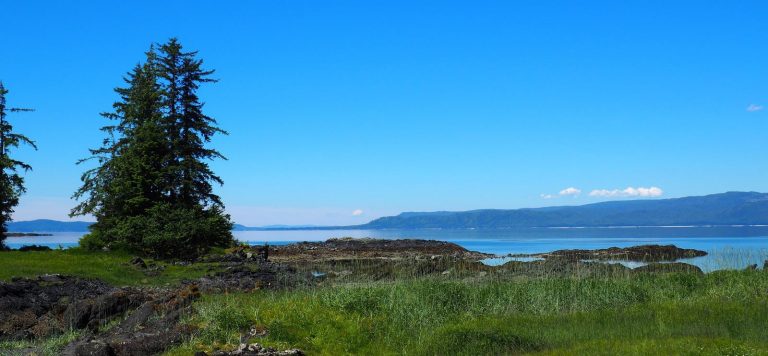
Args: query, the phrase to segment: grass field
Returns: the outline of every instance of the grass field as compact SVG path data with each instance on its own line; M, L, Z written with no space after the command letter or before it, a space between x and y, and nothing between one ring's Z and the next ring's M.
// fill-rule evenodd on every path
M72 249L36 252L28 252L8 251L0 253L0 280L7 281L14 277L33 277L45 274L61 274L77 276L85 278L97 278L117 286L142 285L161 286L174 284L183 279L192 279L205 275L211 266L206 264L195 264L191 266L179 266L159 261L154 262L163 269L156 274L150 276L142 270L129 264L132 255L121 252L92 252L77 248Z
M231 347L239 343L243 335L252 327L268 330L268 336L250 339L279 349L299 348L309 353L330 355L351 354L475 355L482 354L705 354L756 355L768 353L768 271L723 271L709 274L671 274L641 275L624 278L545 278L476 282L417 279L407 281L348 284L290 291L207 296L196 304L196 312L189 321L201 328L200 334L183 346L170 351L168 355L185 355L212 346Z

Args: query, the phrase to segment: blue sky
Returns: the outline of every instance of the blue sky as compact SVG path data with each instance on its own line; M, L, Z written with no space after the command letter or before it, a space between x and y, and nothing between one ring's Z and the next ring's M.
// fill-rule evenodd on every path
M28 190L15 216L18 221L36 218L65 219L83 168L73 164L101 141L101 116L116 98L112 90L142 57L149 44L177 36L187 49L196 49L221 81L202 90L207 109L232 135L216 139L215 146L231 159L212 164L227 183L218 189L235 221L246 224L352 224L403 211L457 210L579 204L612 199L674 197L737 190L768 191L768 108L768 27L768 3L761 1L717 2L696 1L576 2L512 1L309 1L174 2L5 1L0 12L0 78L11 91L8 100L17 106L35 107L37 112L11 116L17 129L37 140L40 150L18 152L35 167L27 176Z

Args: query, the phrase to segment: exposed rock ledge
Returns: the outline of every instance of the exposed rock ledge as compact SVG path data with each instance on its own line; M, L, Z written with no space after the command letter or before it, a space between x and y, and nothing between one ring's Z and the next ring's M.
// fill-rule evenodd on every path
M563 258L571 260L619 260L643 262L671 262L679 259L706 256L708 252L692 249L686 249L680 248L674 245L641 245L626 248L612 247L604 249L586 250L579 249L565 250L559 250L547 253L527 255L525 256L538 257L546 259L555 258Z
M321 242L304 242L282 246L269 246L269 259L277 262L288 261L310 261L355 258L378 258L391 259L414 258L430 258L434 256L463 258L464 259L479 259L493 257L493 255L468 250L456 244L450 242L430 240L402 239L395 240L364 238L336 238Z

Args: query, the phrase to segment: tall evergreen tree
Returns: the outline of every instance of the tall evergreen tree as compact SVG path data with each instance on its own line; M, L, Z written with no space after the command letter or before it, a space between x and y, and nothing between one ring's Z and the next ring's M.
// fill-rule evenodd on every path
M5 88L2 82L0 82L0 249L5 248L4 242L6 238L7 230L7 223L11 221L14 210L18 204L20 195L26 191L24 184L24 178L20 175L21 171L30 171L32 167L25 163L12 158L11 153L12 150L24 144L28 145L37 150L35 143L25 136L14 132L12 126L7 119L8 112L16 112L31 111L31 109L9 108L6 104L6 94L9 92Z
M92 158L98 162L97 167L83 174L83 185L73 196L83 201L72 211L72 215L93 214L97 219L89 235L80 242L86 247L97 248L108 246L125 247L160 257L197 254L212 246L224 246L232 243L230 216L223 214L223 205L219 197L213 194L212 183L223 183L210 169L207 161L217 158L224 158L219 152L204 147L216 133L226 133L217 127L215 120L203 114L203 106L196 93L201 83L214 81L206 77L214 72L201 69L202 61L195 59L196 52L183 52L177 40L173 39L148 53L146 63L135 68L126 78L127 87L115 89L121 100L114 104L114 112L101 115L116 122L102 129L108 134L101 148L91 150Z
M173 38L167 43L159 46L159 63L160 71L165 83L165 95L164 106L166 113L168 136L172 140L173 152L168 168L173 188L172 195L175 201L188 208L198 205L223 207L220 198L213 193L212 183L224 184L221 178L214 174L206 162L215 159L226 159L220 152L204 147L215 134L228 134L217 126L217 121L203 113L203 104L197 95L200 83L215 83L216 80L209 78L215 71L202 69L203 61L195 58L198 52L185 52L177 39Z

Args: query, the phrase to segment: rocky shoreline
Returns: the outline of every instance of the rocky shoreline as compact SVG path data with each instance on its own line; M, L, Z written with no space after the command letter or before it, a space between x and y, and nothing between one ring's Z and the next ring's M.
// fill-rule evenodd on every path
M203 262L218 266L206 276L182 282L179 286L168 288L115 287L100 281L60 275L46 275L35 278L14 278L8 283L0 282L0 341L42 339L73 330L80 330L80 337L65 347L61 355L79 356L92 355L154 355L182 342L196 332L195 327L180 321L192 312L192 303L205 293L220 293L266 289L283 289L322 283L327 278L337 278L341 281L353 274L363 274L370 280L397 277L399 272L457 278L477 278L493 272L504 276L599 275L629 273L701 272L697 267L681 263L655 263L706 254L702 251L655 245L593 250L563 250L536 255L544 260L529 262L511 262L495 267L486 266L478 261L495 255L470 251L450 242L419 240L387 240L342 238L319 242L307 242L281 246L243 246L230 249L224 254L209 255L196 261L178 261L179 266ZM280 351L245 342L237 350L217 351L213 355L301 355L301 350ZM651 263L633 272L624 266L582 261L588 259L600 261L620 258L639 259ZM161 269L156 265L135 257L128 263L151 276ZM22 350L20 354L35 354L36 350Z
M414 259L440 257L448 257L471 260L492 257L493 255L469 250L450 242L431 240L401 239L395 240L364 238L359 239L351 238L336 238L321 242L304 242L282 246L269 246L269 258L279 262L336 260L354 258L379 259Z
M637 262L672 262L680 259L706 256L708 252L692 249L686 249L680 248L674 245L641 245L624 248L613 247L602 249L586 250L582 249L558 250L552 252L526 255L526 257L536 257L545 259L552 258L560 258L574 260L587 260L604 261L619 260Z
M57 275L45 275L33 279L15 278L9 283L0 283L0 340L24 340L45 338L71 330L79 330L83 336L67 346L60 354L74 356L99 355L155 355L181 342L196 330L193 326L180 324L181 317L190 313L190 305L204 293L212 293L287 288L291 282L292 269L267 261L252 260L247 262L235 263L209 276L194 280L185 281L176 289L152 288L114 287L100 281ZM20 354L36 354L36 350L22 350Z

